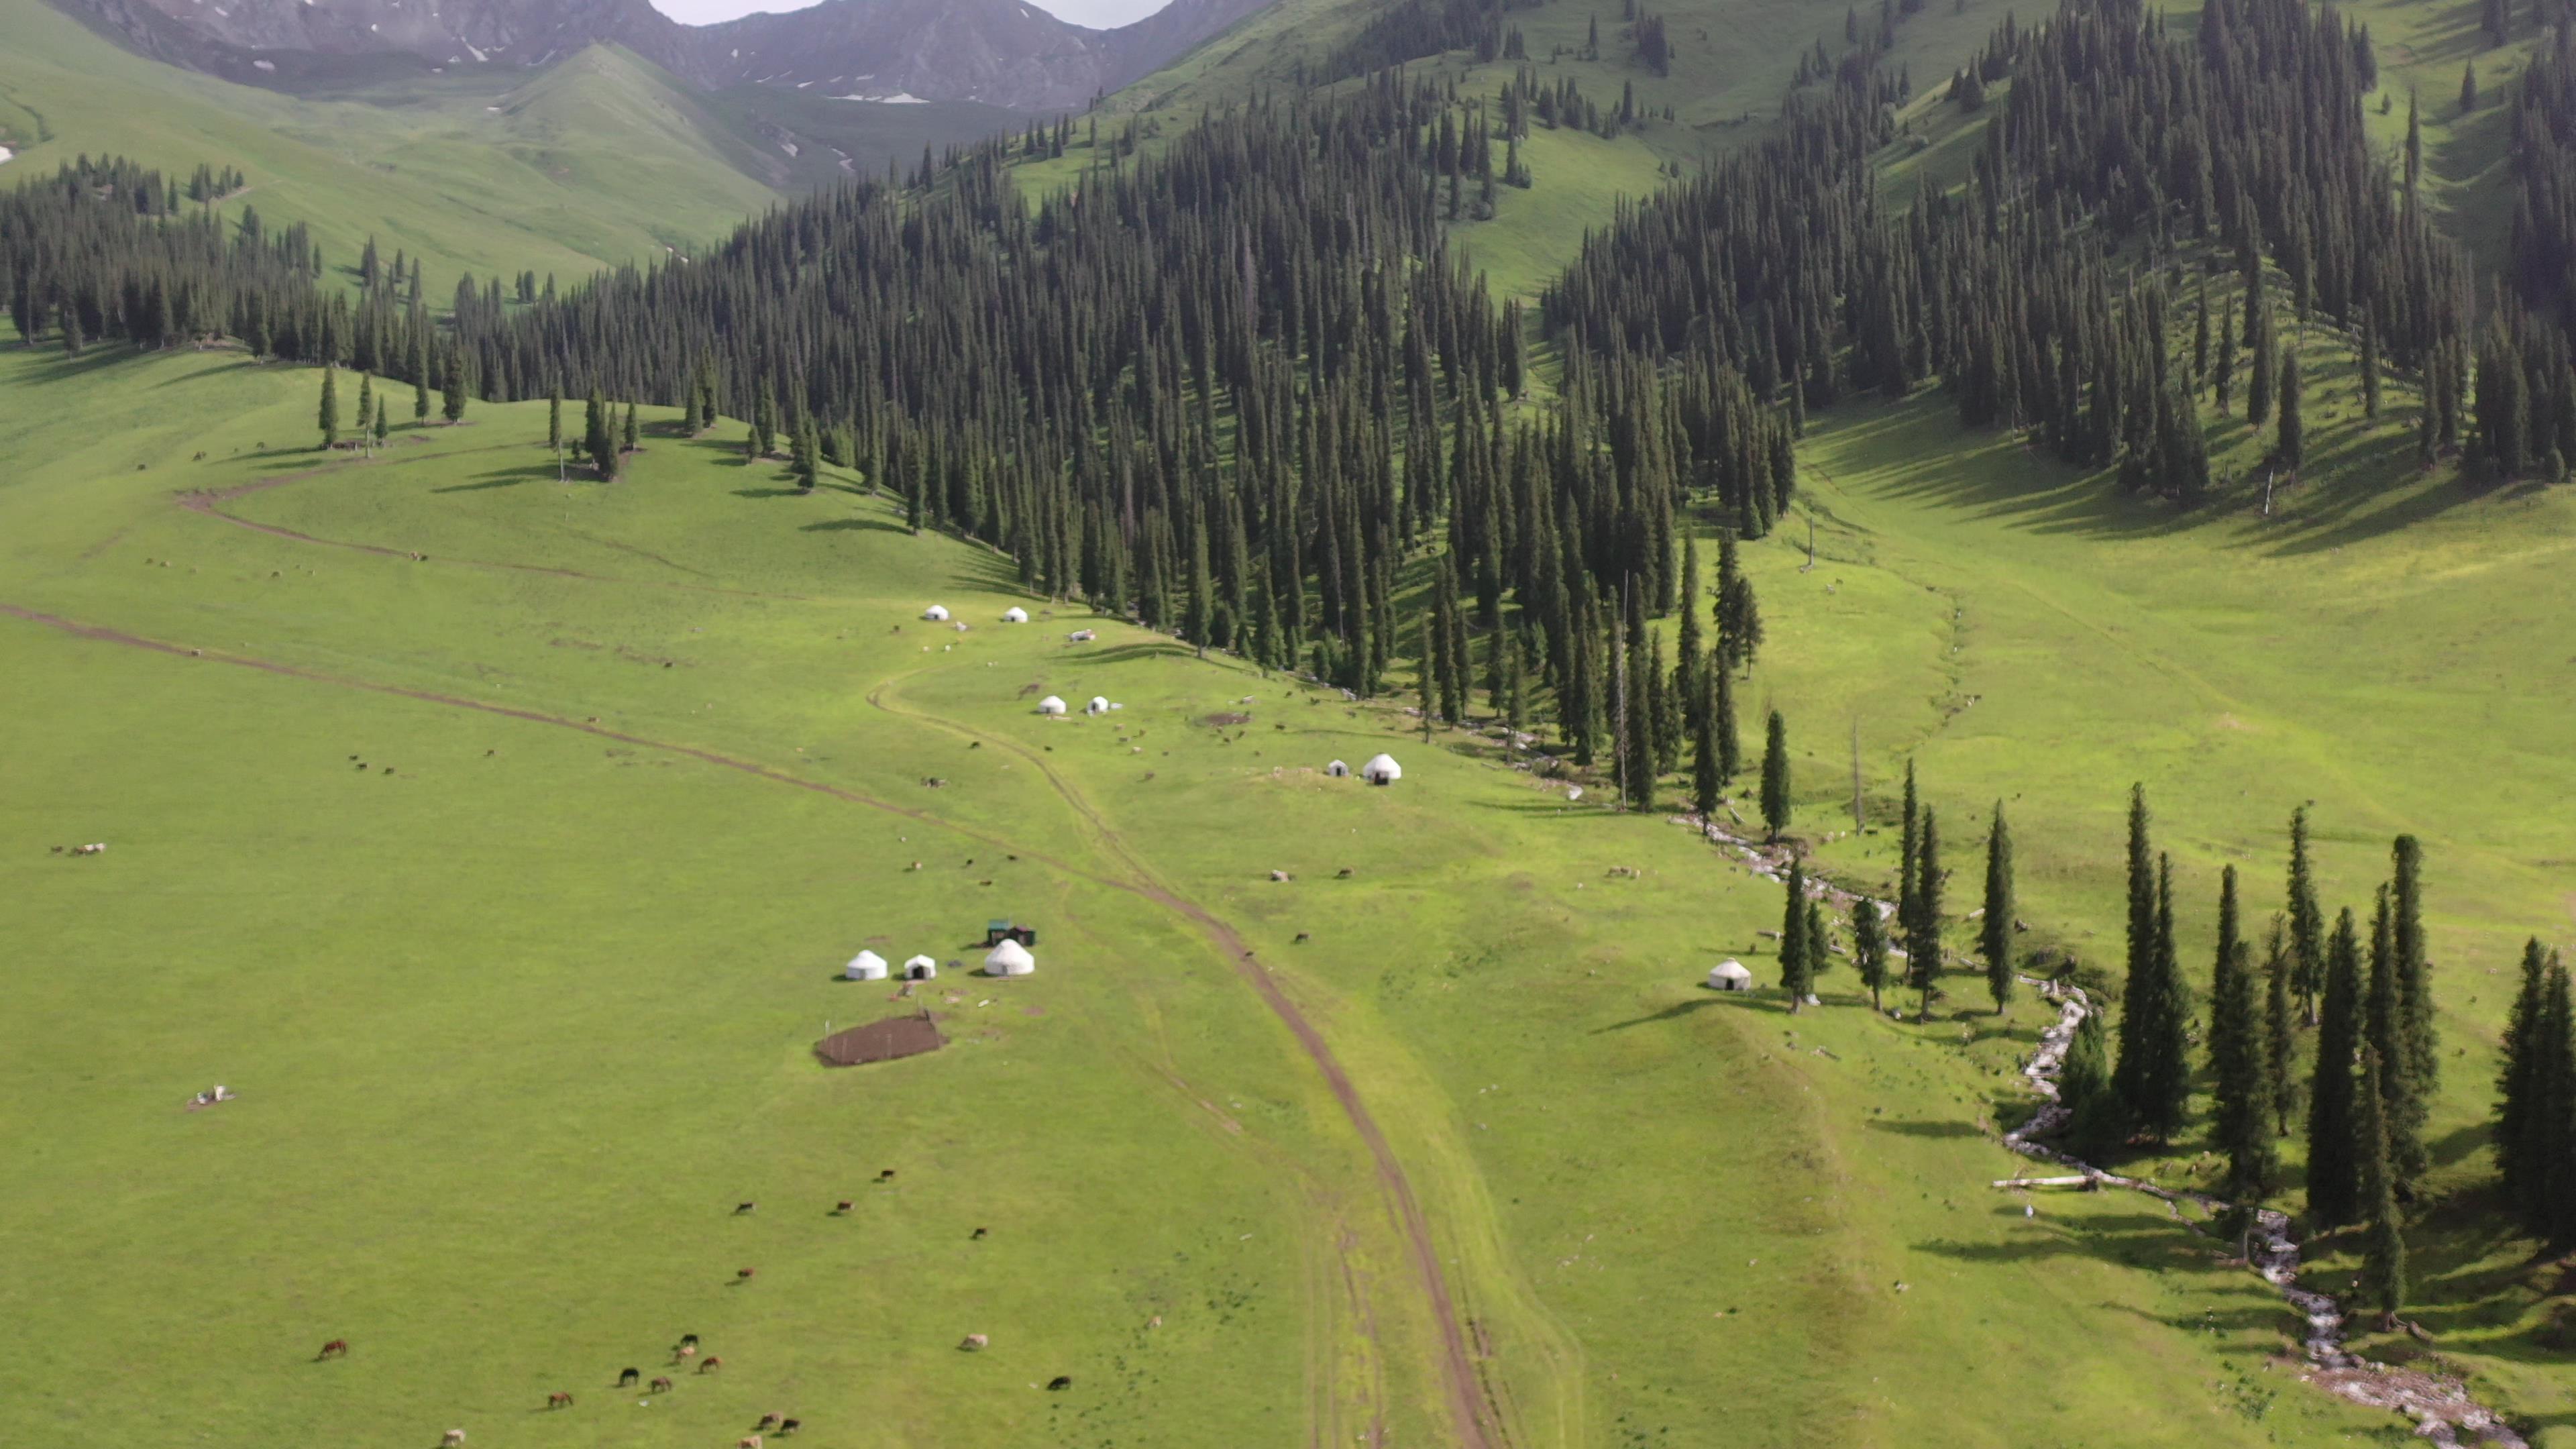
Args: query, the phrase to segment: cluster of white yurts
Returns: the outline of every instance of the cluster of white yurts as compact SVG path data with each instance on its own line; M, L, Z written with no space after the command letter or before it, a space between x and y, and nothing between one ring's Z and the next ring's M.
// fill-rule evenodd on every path
M994 977L1022 977L1034 974L1036 965L1033 953L1016 940L1003 939L984 956L982 974ZM854 981L882 981L897 973L885 958L873 951L863 949L844 969L844 978ZM941 965L929 955L915 955L902 963L899 980L918 981L937 979ZM963 963L950 962L952 969Z

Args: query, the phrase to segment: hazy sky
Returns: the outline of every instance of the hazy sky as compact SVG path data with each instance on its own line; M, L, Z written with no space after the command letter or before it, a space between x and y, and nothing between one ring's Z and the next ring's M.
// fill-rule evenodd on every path
M1169 0L1028 0L1033 4L1078 24L1100 28L1120 26L1160 10ZM678 20L691 23L719 21L762 10L784 12L804 8L811 0L696 0L652 0L658 9Z

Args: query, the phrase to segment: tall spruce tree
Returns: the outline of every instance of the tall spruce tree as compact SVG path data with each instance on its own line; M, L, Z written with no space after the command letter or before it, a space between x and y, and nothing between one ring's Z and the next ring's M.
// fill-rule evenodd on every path
M2280 370L2278 439L2275 454L2282 466L2296 473L2304 461L2303 376L2298 357L2293 352L2281 361Z
M2392 901L2396 982L2402 1018L2403 1056L2411 1089L2420 1101L2428 1103L2437 1095L2440 1061L2423 915L2423 854L2419 840L2412 835L2400 835L2392 845Z
M1922 1013L1926 1016L1942 965L1943 945L1943 886L1937 814L1928 807L1922 811L1918 843L1912 919L1907 925L1907 947L1910 983L1920 992Z
M2267 1089L2274 1110L2277 1135L2286 1136L2298 1109L2297 1045L2291 986L2292 967L2282 921L2276 917L2267 942L2264 966L2264 1004L2263 1041Z
M2356 1148L2361 1167L2362 1201L2367 1229L2361 1278L2363 1300L2378 1309L2380 1330L2393 1330L2407 1294L2406 1248L2399 1221L2397 1178L2388 1126L2380 1105L2387 1098L2379 1083L2385 1065L2376 1047L2363 1048Z
M2306 806L2295 809L2290 825L2291 849L2287 890L2287 908L2293 987L2300 1002L2303 1022L2311 1028L2318 1023L2318 998L2323 986L2326 961L2324 916L2319 903L2311 859Z
M2543 1055L2540 1042L2549 960L2537 936L2528 940L2522 956L2520 985L2499 1045L2501 1059L2492 1134L2504 1196L2528 1222L2534 1217L2535 1184L2546 1176L2543 1159L2526 1152L2531 1123L2537 1117L2542 1093L2539 1069Z
M2391 891L2383 885L2377 893L2364 994L2364 1049L2378 1054L2384 1134L2400 1197L2410 1197L2413 1184L2427 1168L2421 1134L2426 1110L2406 1069L2404 1009L2397 978Z
M1741 738L1732 671L1724 665L1721 646L1712 653L1708 671L1712 680L1710 709L1714 717L1721 778L1729 784L1741 773Z
M1761 811L1770 839L1777 841L1792 822L1791 773L1784 717L1775 709L1768 717L1761 786Z
M2012 1002L2015 984L2013 961L2016 905L2012 843L2002 801L1995 803L1989 837L1980 947L1989 991L1998 1015Z
M1873 1013L1884 1011L1882 993L1888 979L1888 943L1885 931L1885 919L1880 903L1863 896L1855 897L1851 912L1852 954L1861 985L1870 992Z
M336 380L336 367L326 364L321 383L318 419L319 430L322 436L322 449L326 451L336 447L339 441L341 423Z
M2211 1005L2211 1065L2214 1082L2214 1139L2229 1163L2225 1192L2240 1201L2252 1201L2268 1196L2279 1187L2280 1165L2275 1145L2276 1115L2249 946L2224 928ZM2222 915L2232 917L2235 907L2233 867L2227 870Z
M1916 887L1921 821L1915 762L1909 757L1906 767L1900 818L1899 862L1897 888L1897 921L1899 937L1910 936L1914 917L1914 894Z
M2309 1093L2307 1180L2308 1220L2313 1231L2325 1231L2351 1224L2363 1209L2361 1167L2353 1152L2362 1115L2354 1071L2362 1037L2361 948L2354 914L2347 908L2338 917L2328 948L2315 1069Z
M1789 1008L1792 1014L1799 1013L1812 989L1814 968L1810 955L1812 936L1809 929L1803 863L1793 859L1787 879L1780 949L1782 986L1789 996Z

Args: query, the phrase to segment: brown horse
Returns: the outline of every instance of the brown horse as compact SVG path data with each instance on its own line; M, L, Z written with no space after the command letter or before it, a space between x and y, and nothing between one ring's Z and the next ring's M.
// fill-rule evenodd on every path
M723 1361L720 1356L710 1355L701 1362L697 1370L700 1375L716 1371L721 1368Z
M549 1394L547 1407L551 1410L572 1408L574 1404L574 1397L570 1392L556 1391Z
M671 1392L674 1388L674 1383L670 1378L657 1376L650 1381L649 1391L658 1394Z
M316 1362L337 1358L346 1358L350 1351L346 1339L334 1339L325 1343L316 1356Z

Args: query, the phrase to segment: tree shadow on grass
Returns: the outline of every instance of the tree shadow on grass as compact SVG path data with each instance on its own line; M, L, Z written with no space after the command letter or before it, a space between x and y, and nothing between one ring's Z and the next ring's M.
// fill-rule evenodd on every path
M813 522L799 526L799 531L810 533L875 531L903 535L906 531L898 525L884 520L852 517Z
M551 466L539 465L532 467L502 470L482 475L477 481L443 486L431 489L433 494L444 494L478 492L518 486L532 482L551 481L557 476Z
M775 486L771 487L752 487L733 490L734 497L759 500L807 496L806 491L793 486Z
M1867 1122L1868 1128L1873 1131L1921 1139L1949 1140L1981 1138L1987 1135L1973 1123L1939 1119L1893 1120L1873 1116Z
M1776 993L1720 991L1703 987L1698 996L1675 1003L1658 1011L1595 1029L1591 1034L1598 1035L1682 1019L1712 1007L1728 1007L1738 1010L1785 1016L1790 1015L1785 997L1774 998Z

